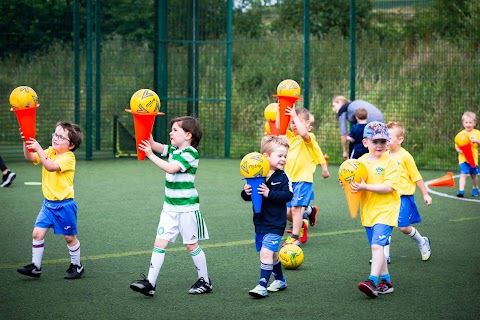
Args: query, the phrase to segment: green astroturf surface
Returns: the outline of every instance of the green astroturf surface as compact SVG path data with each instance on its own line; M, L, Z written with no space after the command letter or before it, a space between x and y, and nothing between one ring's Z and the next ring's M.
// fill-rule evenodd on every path
M479 252L480 202L464 201L431 193L433 204L427 207L417 189L416 198L423 220L418 226L419 233L431 239L432 257L428 262L422 262L416 243L398 230L394 230L391 250L392 262L389 266L395 293L370 300L356 288L358 283L369 276L370 248L359 219L350 219L343 192L337 181L338 165L329 166L331 177L324 181L318 169L315 178L315 203L320 207L318 225L309 229L309 241L303 246L306 262L297 270L285 271L289 289L256 301L247 294L258 282L260 261L254 247L251 205L240 198L243 183L239 171L239 160L201 159L196 182L201 204L210 235L210 240L199 242L207 257L209 271L214 287L213 293L206 295L190 295L186 292L196 280L197 274L191 258L179 239L168 247L165 262L158 278L156 297L148 298L129 289L129 284L148 272L151 251L162 205L164 173L148 160L117 159L88 162L79 160L75 180L75 196L79 208L78 223L82 260L85 267L84 278L72 281L63 280L63 276L69 264L69 256L63 237L49 232L46 237L42 276L38 280L22 276L14 269L31 262L31 231L43 198L40 186L25 185L25 182L40 182L42 168L26 163L9 163L10 168L18 174L11 187L0 189L0 314L2 319L147 319L386 319L475 319L479 313L480 281ZM425 181L444 176L444 171L421 171ZM442 187L433 190L452 196L456 195L456 188ZM467 179L466 195L470 199L471 179Z

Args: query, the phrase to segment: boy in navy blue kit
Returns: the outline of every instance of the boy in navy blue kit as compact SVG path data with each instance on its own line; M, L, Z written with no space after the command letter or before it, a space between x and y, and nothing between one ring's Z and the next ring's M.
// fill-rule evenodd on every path
M263 298L268 296L268 291L275 292L283 290L287 288L286 280L283 275L281 263L278 257L278 253L286 226L286 220L287 209L286 204L293 198L293 191L290 179L283 170L286 160L289 144L285 137L281 136L263 136L261 144L261 152L267 159L270 165L270 169L265 183L260 185L259 189L254 191L250 185L245 184L240 196L246 201L251 201L251 196L252 192L257 192L263 196L261 212L253 214L253 221L255 228L255 242L257 252L260 252L260 277L257 286L253 289L249 291L250 295L256 298ZM275 280L267 287L268 282L273 272Z

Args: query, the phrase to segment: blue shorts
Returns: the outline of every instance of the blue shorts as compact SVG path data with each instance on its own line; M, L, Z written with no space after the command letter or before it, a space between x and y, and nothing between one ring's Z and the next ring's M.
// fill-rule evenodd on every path
M260 252L261 248L264 247L269 250L273 252L278 252L280 247L281 241L282 236L275 234L270 233L266 234L255 233L255 238L256 252Z
M464 162L464 163L459 164L460 172L462 174L475 174L475 175L479 174L479 170L478 166L472 168L468 162Z
M385 246L389 244L389 238L394 227L383 224L376 224L372 227L365 227L366 232L368 240L369 240L370 246L374 245Z
M306 207L309 205L310 201L314 200L313 183L305 182L292 182L293 193L293 197L291 201L287 203L287 208L296 207Z
M52 201L45 199L35 222L34 227L45 228L53 228L55 234L72 235L77 235L77 207L74 199L69 199L58 201Z
M407 227L413 224L420 223L422 220L419 213L418 208L416 204L415 199L413 195L401 195L401 202L399 215L398 222L398 227Z

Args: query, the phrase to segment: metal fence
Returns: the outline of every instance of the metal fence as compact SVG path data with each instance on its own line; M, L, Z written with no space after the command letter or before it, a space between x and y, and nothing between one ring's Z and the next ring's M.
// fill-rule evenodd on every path
M418 0L366 1L344 0L334 1L284 0L268 5L240 6L248 1L183 0L117 1L113 4L97 0L75 0L71 7L49 9L52 19L29 19L15 13L14 4L2 4L6 23L17 23L17 29L1 28L0 90L4 106L0 111L0 153L6 161L22 159L21 146L15 116L9 111L8 98L11 91L19 85L30 85L38 93L40 104L37 114L37 137L44 148L50 143L50 135L57 119L78 122L86 134L77 157L91 160L115 156L117 139L132 139L127 136L114 137L115 118L128 132L133 133L133 118L124 111L132 94L142 88L153 88L160 97L165 117L157 117L154 134L160 142L168 142L169 120L174 116L193 115L199 117L204 133L199 150L203 157L240 158L245 154L259 149L259 142L264 132L263 108L275 100L276 87L283 79L295 79L302 88L303 100L297 104L310 109L316 119L314 131L324 153L328 153L332 162L341 163L341 148L336 117L331 108L331 97L341 94L350 98L366 100L381 108L387 121L401 121L407 130L404 146L414 154L419 167L434 169L455 169L457 162L452 138L462 129L461 116L467 109L480 115L480 68L478 6L475 1L450 1L454 5L462 3L463 24L454 24L449 20L436 21L431 9L447 1ZM44 1L16 1L39 13Z

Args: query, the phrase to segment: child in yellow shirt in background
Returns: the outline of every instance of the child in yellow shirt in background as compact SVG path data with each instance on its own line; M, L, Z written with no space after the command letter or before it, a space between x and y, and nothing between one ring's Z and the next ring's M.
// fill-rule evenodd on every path
M324 156L317 142L314 134L308 131L312 129L312 114L305 108L286 108L286 114L290 116L290 129L286 133L290 147L288 151L287 161L284 169L292 181L294 195L292 200L287 205L287 216L288 220L292 221L292 235L288 237L284 245L289 244L299 245L306 242L308 238L308 221L303 219L304 211L309 205L310 201L314 199L313 182L313 177L317 165L322 165L322 175L325 179L330 176Z
M460 170L459 187L457 194L457 198L458 197L464 198L464 190L466 183L467 176L470 175L472 179L473 186L471 195L474 197L479 197L478 180L479 169L478 164L478 146L480 142L480 130L475 129L476 123L476 114L472 112L468 111L462 115L462 124L464 128L463 132L470 138L471 143L471 147L474 163L475 161L475 166L473 167L468 163L465 156L460 148L456 144L455 146L458 153L458 158Z
M381 294L393 293L393 288L383 247L387 244L393 228L397 226L400 206L400 197L397 191L400 187L400 169L395 160L386 154L387 143L390 139L388 129L383 122L369 122L364 130L364 145L369 149L368 153L359 158L366 166L368 173L366 182L362 179L360 183L351 182L352 193L362 191L360 199L360 215L362 224L365 228L372 252L372 259L370 275L366 281L358 283L359 290L368 296L374 298Z
M416 241L422 257L422 261L427 261L431 254L429 238L421 235L416 228L410 225L422 222L414 197L416 186L418 186L423 196L424 202L428 205L432 204L432 199L429 195L422 177L419 172L412 156L408 151L404 149L401 145L404 140L405 130L403 126L397 122L389 122L387 126L390 138L389 149L386 153L394 159L398 164L400 168L400 188L397 190L401 197L401 204L399 213L398 226L403 233L409 235L412 239ZM388 260L390 259L390 255L388 251L386 254Z

